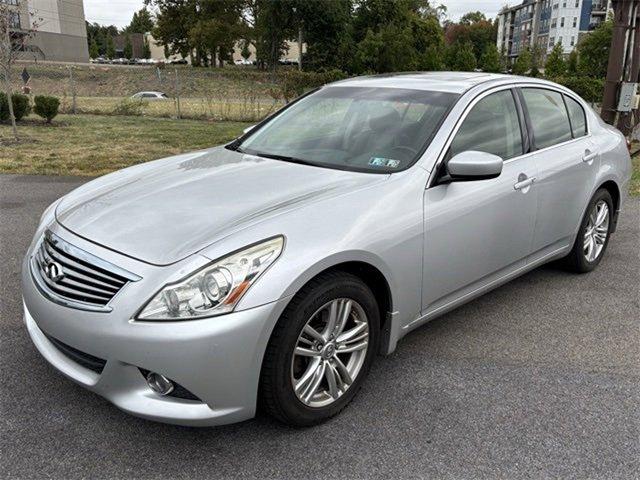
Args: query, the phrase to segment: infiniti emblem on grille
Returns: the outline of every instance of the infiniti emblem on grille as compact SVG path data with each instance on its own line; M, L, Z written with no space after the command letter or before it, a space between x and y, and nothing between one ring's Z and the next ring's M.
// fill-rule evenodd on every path
M54 261L50 261L52 262L47 263L45 267L45 273L48 278L54 282L58 282L60 280L64 277L64 271L62 266L58 263Z

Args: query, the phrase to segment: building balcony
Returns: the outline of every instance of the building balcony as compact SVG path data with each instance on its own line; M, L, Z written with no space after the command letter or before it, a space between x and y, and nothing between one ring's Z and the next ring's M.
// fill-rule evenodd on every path
M607 4L605 3L593 3L592 6L591 10L592 14L605 15L607 14Z

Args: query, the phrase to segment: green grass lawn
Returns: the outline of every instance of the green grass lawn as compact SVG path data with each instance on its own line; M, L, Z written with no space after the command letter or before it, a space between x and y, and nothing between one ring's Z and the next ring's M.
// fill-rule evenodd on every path
M0 124L0 173L97 176L129 166L172 155L222 144L238 136L250 124L231 122L213 122L137 117L80 115L59 115L52 126L47 126L34 118L22 122L19 127L20 142L16 144L12 139L10 126Z

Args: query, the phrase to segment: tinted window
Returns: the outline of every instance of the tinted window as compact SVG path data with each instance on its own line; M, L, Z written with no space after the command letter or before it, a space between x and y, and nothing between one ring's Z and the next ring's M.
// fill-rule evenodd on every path
M561 94L550 90L542 89L527 88L522 90L531 121L534 135L535 146L539 149L545 148L571 139L572 137L567 111Z
M459 153L470 150L486 152L500 156L504 160L523 154L522 136L515 101L510 90L506 90L488 96L477 103L466 118L457 133L450 148L449 157L454 156Z
M571 125L573 130L573 134L574 138L578 138L587 134L587 127L586 116L585 112L583 108L578 102L567 96L565 98L571 121Z
M449 109L460 96L456 94L433 91L392 88L380 88L331 86L323 88L317 92L300 100L251 133L242 143L236 143L229 147L250 154L286 161L301 162L324 167L358 171L384 173L402 170L412 165L428 145Z

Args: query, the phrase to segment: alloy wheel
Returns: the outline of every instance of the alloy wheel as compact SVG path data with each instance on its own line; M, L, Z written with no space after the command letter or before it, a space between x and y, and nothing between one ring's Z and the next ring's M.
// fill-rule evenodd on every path
M608 236L610 220L610 214L608 205L603 199L596 203L591 211L584 236L583 250L585 257L588 262L593 262L599 257L603 250Z
M316 408L328 406L340 398L351 386L359 374L365 361L369 344L369 321L361 305L354 300L346 298L340 298L328 302L315 312L306 323L297 340L291 363L291 380L297 398L308 407Z

